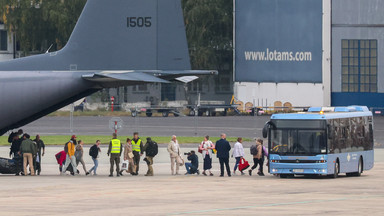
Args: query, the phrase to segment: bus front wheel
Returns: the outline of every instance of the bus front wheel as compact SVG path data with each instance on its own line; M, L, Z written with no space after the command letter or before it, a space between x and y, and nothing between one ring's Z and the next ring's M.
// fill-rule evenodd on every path
M339 161L336 161L335 163L334 170L334 174L330 176L333 178L337 178L339 173Z

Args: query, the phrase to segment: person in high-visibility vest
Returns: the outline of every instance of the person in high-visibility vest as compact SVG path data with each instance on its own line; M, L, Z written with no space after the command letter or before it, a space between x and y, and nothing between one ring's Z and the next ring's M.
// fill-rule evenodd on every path
M143 154L143 145L142 141L139 137L139 133L137 132L136 131L133 135L134 137L132 141L132 149L134 157L133 159L134 161L133 175L138 175L139 168L140 158Z
M109 177L113 177L114 162L116 165L116 169L117 177L121 176L120 175L120 169L119 167L121 154L122 152L122 148L121 141L117 139L117 134L115 133L113 133L113 138L110 142L109 147L107 154L109 157L110 155L110 173Z

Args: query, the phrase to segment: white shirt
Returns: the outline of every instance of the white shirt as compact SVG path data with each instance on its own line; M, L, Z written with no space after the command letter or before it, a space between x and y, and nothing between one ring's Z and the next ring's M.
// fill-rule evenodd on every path
M203 148L201 149L207 149L209 147L214 147L213 143L209 140L207 141L201 141L203 142L199 145ZM206 155L209 155L210 158L212 158L212 150L210 149L207 150L209 151L203 150L202 151L202 155L204 159Z
M236 158L237 157L244 157L245 153L244 155L244 150L243 146L240 142L236 142L234 146L234 150L233 151L232 156Z

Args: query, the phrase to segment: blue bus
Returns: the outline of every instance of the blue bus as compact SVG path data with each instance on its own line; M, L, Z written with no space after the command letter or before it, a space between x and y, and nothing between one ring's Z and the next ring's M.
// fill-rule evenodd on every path
M272 115L270 121L266 123L263 129L263 137L268 138L269 160L269 173L278 175L282 178L293 177L296 175L326 175L337 178L340 173L346 173L347 176L360 176L363 171L372 169L374 164L373 135L373 119L372 114L366 106L350 106L346 107L310 107L307 112L303 112L288 114L276 114Z

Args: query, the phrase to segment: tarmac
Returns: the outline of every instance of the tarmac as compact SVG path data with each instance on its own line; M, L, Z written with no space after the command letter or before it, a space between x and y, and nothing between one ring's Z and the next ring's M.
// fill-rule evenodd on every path
M298 177L291 179L281 179L269 174L263 177L259 176L237 175L230 177L219 177L219 167L217 159L213 158L213 170L214 176L181 175L175 176L170 175L170 165L169 156L165 148L159 148L159 154L155 159L155 177L144 177L147 168L145 163L141 162L139 176L107 177L109 173L109 161L106 155L106 146L102 147L98 176L85 176L80 165L81 176L60 176L54 156L57 152L62 150L62 146L49 146L43 159L42 172L41 176L24 176L0 175L0 215L150 215L326 215L383 215L384 209L384 186L383 182L384 174L384 149L375 149L375 167L371 170L365 171L361 177L347 177L343 175L336 179L331 179L324 177ZM91 160L88 154L88 145L85 149L85 159L87 169L91 168ZM7 157L9 147L0 147L0 157ZM250 162L249 149L244 149L247 155L246 159ZM230 165L233 169L234 159L230 158ZM185 168L181 166L180 173L184 174ZM184 147L183 153L192 149Z

